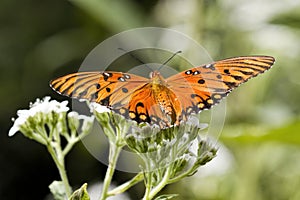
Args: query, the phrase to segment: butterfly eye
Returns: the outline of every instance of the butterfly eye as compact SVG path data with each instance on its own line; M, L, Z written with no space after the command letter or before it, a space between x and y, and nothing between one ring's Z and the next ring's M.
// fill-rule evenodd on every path
M149 75L150 78L153 78L154 74L154 72L150 72Z

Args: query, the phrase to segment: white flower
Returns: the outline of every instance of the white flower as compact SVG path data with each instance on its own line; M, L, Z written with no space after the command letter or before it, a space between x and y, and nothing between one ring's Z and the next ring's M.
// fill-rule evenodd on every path
M94 120L95 117L93 116L88 117L88 116L83 115L79 115L79 116L78 118L82 120L83 120L83 124L81 129L84 130L82 131L88 130L90 129L92 124L93 124Z
M17 112L18 118L14 120L13 118L14 123L10 130L9 131L9 136L13 136L15 133L19 131L21 126L25 124L29 117L33 117L38 115L39 114L48 114L52 112L57 113L66 113L69 109L69 107L67 107L68 102L67 101L59 102L55 100L50 101L50 97L46 96L43 100L37 99L34 103L30 103L30 109L26 110L18 110Z
M90 130L90 129L92 125L94 120L94 116L91 116L81 115L74 111L70 112L69 112L67 116L68 116L69 124L70 128L78 129L80 122L81 119L83 123L80 129L84 132Z
M77 112L73 111L72 111L68 113L68 117L77 118L79 118L79 114Z
M68 101L59 102L55 100L51 100L50 102L50 97L48 96L46 96L43 100L37 99L35 103L31 104L30 105L30 109L25 111L29 111L31 114L31 116L35 115L37 112L41 112L47 114L53 111L57 113L66 112L69 110L69 107L67 107Z
M103 106L98 103L93 102L89 104L90 110L91 112L95 111L99 113L111 112L111 110L105 106Z

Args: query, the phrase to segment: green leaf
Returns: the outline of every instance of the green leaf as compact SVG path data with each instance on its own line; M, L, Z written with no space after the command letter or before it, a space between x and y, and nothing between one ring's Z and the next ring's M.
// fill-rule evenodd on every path
M296 122L291 123L276 129L273 129L269 131L263 136L261 137L265 140L271 140L286 143L299 145L300 143L300 136L299 132L300 128L300 121L296 121Z
M166 194L164 195L158 196L158 197L154 199L156 200L168 200L173 198L174 197L178 196L178 194Z
M263 142L273 141L290 144L294 144L299 145L300 143L300 136L299 132L300 128L300 121L295 121L278 128L276 128L269 130L265 128L257 126L237 127L232 127L224 132L224 133L221 137L223 141L228 142L232 141L234 142L236 141L240 143L244 143ZM239 133L239 135L235 135L235 131Z
M121 30L125 30L129 28L137 27L143 24L144 15L137 6L138 5L131 0L113 1L86 0L71 0L69 1L83 10L95 19L108 28L113 31L119 32Z
M300 11L299 7L292 10L290 10L284 13L279 14L273 18L269 23L276 24L287 26L293 28L300 28Z
M62 181L53 181L49 186L49 188L51 192L52 193L55 200L65 200L66 198L66 194L65 187Z
M86 183L82 185L81 188L80 188L73 193L69 199L70 200L90 200L90 197L89 196L86 187L87 189L87 185Z

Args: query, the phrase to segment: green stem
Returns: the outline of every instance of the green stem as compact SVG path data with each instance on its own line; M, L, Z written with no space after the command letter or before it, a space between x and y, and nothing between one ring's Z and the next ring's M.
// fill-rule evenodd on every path
M109 165L107 169L103 185L102 192L101 196L99 200L104 200L109 196L108 193L109 186L111 182L115 169L115 168L117 161L119 155L122 148L122 147L119 146L112 143L110 143L109 161Z
M59 169L59 173L63 183L65 186L66 194L69 198L71 196L72 192L69 182L68 178L66 173L65 166L64 162L62 161L61 165L58 166L61 166L57 169Z
M151 186L152 185L148 184L147 183L145 193L143 199L144 200L150 200L149 195L151 190Z
M169 179L169 184L176 182L184 178L185 177L189 176L193 172L197 169L197 167L195 168L194 166L192 167L188 170L181 174L171 179Z
M144 194L143 200L150 200L154 198L168 183L169 185L169 180L171 172L172 167L170 166L168 166L166 171L165 172L164 176L160 183L149 192L147 192L147 187L146 189L145 196Z
M143 180L143 173L139 172L141 173L139 173L134 177L130 180L117 187L112 190L108 192L107 191L107 196L113 196L124 192L130 188L134 185Z
M47 148L48 150L55 163L57 167L62 181L65 187L65 190L67 198L70 197L72 192L71 189L68 178L66 173L64 161L64 156L57 156L57 154L62 154L62 152L56 149L56 152L55 149L49 144L48 143Z
M47 146L47 148L53 159L58 169L60 176L65 188L65 192L68 199L71 196L72 192L66 172L65 167L65 160L64 162L65 156L62 150L60 136L59 132L54 127L50 127L50 132L48 141Z
M151 172L144 172L145 188L146 186L145 190L145 194L144 195L143 200L148 200L148 196L149 196L151 190L152 180L152 173L154 172L149 171Z
M70 138L68 141L68 144L66 146L63 150L62 152L63 156L66 156L72 148L79 140L79 138L71 137Z

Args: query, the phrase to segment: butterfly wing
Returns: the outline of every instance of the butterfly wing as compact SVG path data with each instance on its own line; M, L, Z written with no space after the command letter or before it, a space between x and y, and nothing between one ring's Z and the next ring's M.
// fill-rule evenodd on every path
M74 98L83 99L93 102L96 102L102 105L107 106L111 108L116 108L121 107L127 104L129 100L132 93L139 88L148 83L148 79L143 77L127 73L117 72L112 72L109 71L105 72L80 72L71 74L55 79L50 82L51 87L60 94Z
M275 61L273 57L265 56L252 56L248 57L241 57L231 58L219 61L187 70L166 79L169 88L174 92L181 103L182 113L178 113L178 116L183 115L187 115L191 113L197 113L204 109L208 109L213 105L219 103L221 99L241 84L269 69Z
M105 71L107 72L81 72L67 75L51 81L50 84L54 90L63 95L75 98L88 100L108 107L114 111L121 114L127 118L132 119L138 122L146 122L158 124L162 127L168 126L172 123L178 124L182 119L185 120L188 115L192 113L197 113L204 109L209 109L212 105L216 104L232 90L248 80L269 69L274 64L274 58L266 56L253 56L251 57L240 57L227 59L187 70L166 79L164 84L160 85L159 91L155 90L156 94L154 94L153 83L150 79L127 73ZM157 97L157 92L161 93L162 97Z
M120 114L139 123L142 122L146 122L154 124L159 124L164 127L169 122L166 115L159 105L152 89L151 84L149 79L139 76L127 73L107 71L105 72L82 72L70 74L56 79L50 82L51 87L60 94L74 98L87 100L93 102L95 102L108 107L115 112Z

